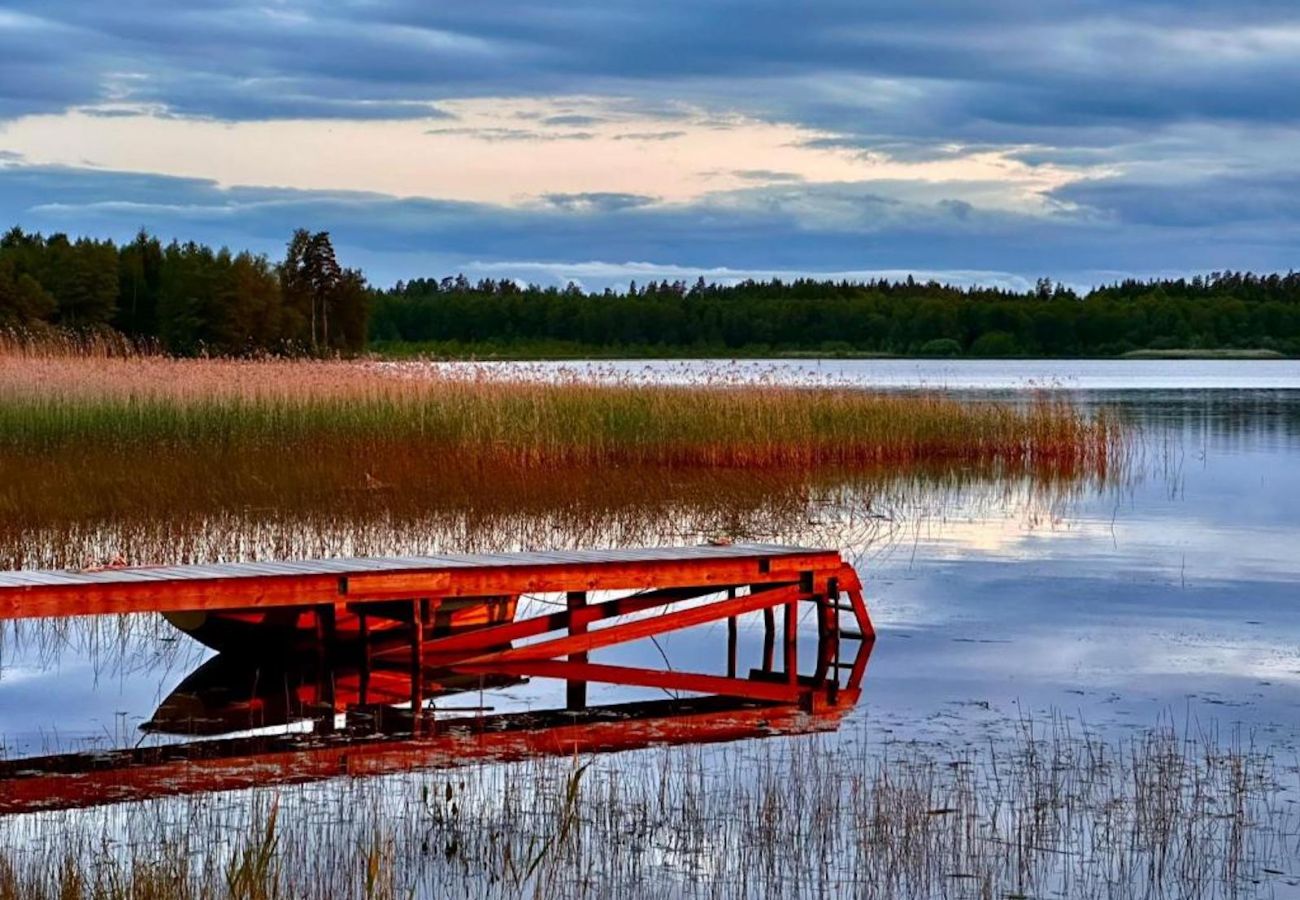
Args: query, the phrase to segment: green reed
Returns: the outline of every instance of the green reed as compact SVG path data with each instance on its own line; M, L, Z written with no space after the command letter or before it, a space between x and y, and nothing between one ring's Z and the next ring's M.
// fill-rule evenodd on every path
M442 464L464 466L485 461L524 467L632 464L759 467L826 464L903 463L943 460L1104 467L1122 447L1123 429L1105 414L1085 415L1065 403L1044 399L1025 405L963 401L936 392L886 393L840 388L789 387L718 380L684 386L528 371L399 367L370 363L269 360L175 360L152 356L32 355L0 351L0 453L18 454L111 448L119 453L171 450L199 453L270 448L311 456L416 448L436 456Z
M197 452L274 447L318 454L409 446L444 455L450 463L485 459L531 467L565 464L639 463L679 465L768 466L937 460L1037 461L1084 465L1104 464L1116 451L1121 429L1105 416L1085 417L1066 405L1044 401L1025 407L959 401L936 395L883 395L856 391L788 388L696 388L495 383L425 387L408 395L174 398L48 396L0 398L0 451L45 453L66 448L112 447L122 452L176 448Z

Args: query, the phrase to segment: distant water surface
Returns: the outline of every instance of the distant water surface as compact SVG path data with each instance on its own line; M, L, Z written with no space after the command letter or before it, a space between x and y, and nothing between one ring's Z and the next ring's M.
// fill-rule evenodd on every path
M930 389L992 391L1038 389L1099 390L1300 389L1300 360L944 360L922 359L748 359L740 360L656 360L448 363L382 363L398 370L480 371L498 376L595 377L604 380L632 380L662 383L694 383L720 381L853 386L886 389L926 388Z

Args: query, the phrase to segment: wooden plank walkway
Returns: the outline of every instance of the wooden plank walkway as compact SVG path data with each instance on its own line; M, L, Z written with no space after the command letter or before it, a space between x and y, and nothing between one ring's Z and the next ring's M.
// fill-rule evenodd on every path
M397 599L475 597L557 591L640 590L682 587L783 585L828 577L843 565L836 551L762 544L737 544L720 546L367 558L49 571L0 572L0 619L242 609L331 604L349 606Z

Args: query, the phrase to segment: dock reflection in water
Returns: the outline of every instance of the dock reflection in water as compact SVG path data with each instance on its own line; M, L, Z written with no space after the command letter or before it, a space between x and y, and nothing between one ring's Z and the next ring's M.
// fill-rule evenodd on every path
M400 645L375 646L365 661L327 660L311 655L276 664L224 654L209 660L189 675L161 704L142 729L153 734L203 739L116 751L31 757L0 762L0 814L69 809L197 793L305 783L339 777L363 777L541 756L617 752L659 745L702 744L834 730L858 701L873 641L854 643L856 657L839 662L834 640L819 639L815 673L797 677L805 691L799 703L772 700L766 686L790 682L767 653L763 665L738 678L729 694L496 714L478 701L483 692L523 683L524 677L506 672L477 671L469 674L422 665L419 685L413 685L410 658ZM467 703L427 712L422 703L464 693ZM571 683L562 660L544 676ZM575 663L572 674L590 678L590 665ZM410 697L424 698L413 716ZM275 733L239 734L269 728Z

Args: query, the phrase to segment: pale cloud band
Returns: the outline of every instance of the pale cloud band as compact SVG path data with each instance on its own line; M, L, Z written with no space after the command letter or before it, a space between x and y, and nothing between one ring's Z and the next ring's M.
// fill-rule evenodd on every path
M327 119L230 122L156 115L116 106L21 118L0 125L0 145L33 164L73 166L208 179L223 185L376 192L388 195L515 205L540 202L550 195L602 193L636 195L667 203L694 201L709 193L764 183L837 183L882 180L915 181L918 185L997 182L1000 189L977 198L983 206L1006 209L1040 205L1042 193L1089 173L1089 168L1026 164L1011 155L1026 148L949 153L940 159L911 160L826 145L834 135L788 124L680 106L670 132L662 131L663 119L647 117L615 99L568 97L547 99L489 98L441 103L438 119L350 120Z

